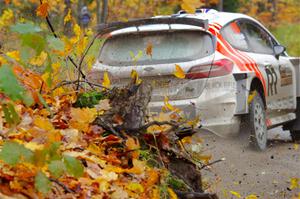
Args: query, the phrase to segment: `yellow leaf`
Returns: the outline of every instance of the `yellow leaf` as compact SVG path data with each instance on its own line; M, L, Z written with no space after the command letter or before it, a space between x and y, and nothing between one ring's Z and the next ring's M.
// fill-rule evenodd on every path
M252 194L245 197L247 198L244 199L257 199L259 198L255 195Z
M195 13L196 9L200 7L203 3L201 1L197 0L183 0L182 5L181 3L181 8L187 12L188 13Z
M74 33L78 38L81 34L81 29L79 25L77 24L75 24L73 28Z
M141 184L133 182L129 183L126 187L128 189L135 192L142 193L144 192L144 188Z
M4 59L1 55L0 57L0 66L7 63L6 59Z
M78 41L77 48L77 53L78 55L82 55L82 54L84 51L88 43L88 38L86 37L84 37Z
M53 130L54 128L52 124L49 120L49 119L39 116L38 116L34 118L34 122L33 122L35 126L36 126L47 131Z
M197 156L202 162L203 160L204 164L208 164L212 157L211 155L199 155Z
M0 28L6 26L10 25L13 21L14 15L12 10L11 9L7 9L5 10L4 10L2 15L0 17Z
M200 116L195 117L193 120L188 121L187 124L194 128L198 126L199 126L200 120Z
M177 109L169 103L169 99L166 95L164 99L164 104L166 109L171 111L175 111Z
M50 73L49 72L45 72L41 77L42 77L43 81L47 82L50 77Z
M253 100L256 95L257 95L257 91L252 91L248 97L247 102L249 105Z
M137 70L132 70L131 73L131 77L136 85L142 84L141 83L142 81L139 77L137 72L135 71Z
M151 197L151 199L160 199L160 193L158 188L156 186L153 190L152 188Z
M299 149L299 144L294 144L294 149L297 150Z
M57 63L52 63L51 66L52 66L53 74L57 74L59 72L61 65L61 63L59 62L55 62Z
M185 137L180 141L184 144L188 144L192 143L192 137L190 136L186 137Z
M64 18L64 24L68 23L67 22L71 21L72 18L71 13L71 9L69 9L67 14Z
M175 64L175 70L173 74L178 78L183 79L185 78L185 74L183 70L179 65Z
M88 36L92 36L94 34L92 29L90 28L88 28L86 32L87 37Z
M105 71L103 75L103 79L102 86L106 88L110 88L111 83L109 77L108 72Z
M18 51L10 51L6 53L7 56L17 61L20 61L20 52Z
M178 198L175 192L170 188L167 189L169 194L170 199L178 199Z
M238 192L232 191L230 191L230 193L238 198L241 198L241 196Z
M49 5L46 1L45 3L42 3L36 10L37 17L38 16L45 18L49 15L48 14Z
M25 143L25 147L33 151L39 150L43 150L44 149L44 145L43 144L39 144L35 142L28 142L30 143Z
M45 62L47 58L48 54L45 52L43 51L40 53L41 54L31 59L29 63L32 65L38 66L42 66Z
M131 151L136 150L140 148L139 142L131 137L129 137L126 141L126 145L128 150Z
M299 179L300 178L291 178L290 181L290 189L294 189L298 188L298 185L300 188Z
M87 131L90 123L93 122L97 115L97 111L96 108L81 108L83 109L77 108L71 108L71 114L70 114L72 118L70 121L70 126L76 129L83 131Z

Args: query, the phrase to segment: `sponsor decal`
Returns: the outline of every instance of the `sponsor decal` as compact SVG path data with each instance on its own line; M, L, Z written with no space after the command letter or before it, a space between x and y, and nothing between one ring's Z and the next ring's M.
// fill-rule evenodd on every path
M258 68L258 66L254 60L245 53L242 52L235 49L221 36L220 32L219 32L222 27L220 24L216 23L211 23L213 24L209 24L209 29L208 29L211 33L217 37L217 51L224 55L225 56L233 60L241 71L254 71L256 75L261 81L263 85L265 93L266 91L266 82Z
M267 80L268 88L267 90L268 96L276 95L278 93L277 88L278 81L278 77L275 71L274 67L271 66L273 65L269 65L265 67L265 71L267 76Z
M293 83L292 74L292 70L290 68L286 67L280 65L279 68L280 75L281 81L281 85L282 87L285 86L291 85Z

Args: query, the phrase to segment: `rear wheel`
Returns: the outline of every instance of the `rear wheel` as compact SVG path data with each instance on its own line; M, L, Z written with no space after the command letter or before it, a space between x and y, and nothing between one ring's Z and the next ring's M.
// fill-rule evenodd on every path
M267 147L267 134L266 115L265 106L263 102L263 100L261 96L257 91L256 93L249 105L249 114L246 116L245 121L244 127L250 137L250 140L249 138L251 148L262 151L266 149Z

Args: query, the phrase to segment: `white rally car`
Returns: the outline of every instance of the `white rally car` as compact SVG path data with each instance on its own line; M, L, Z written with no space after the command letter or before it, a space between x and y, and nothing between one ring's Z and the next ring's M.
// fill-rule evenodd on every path
M300 124L296 121L300 116L299 99L297 105L297 97L300 93L299 70L299 59L289 57L285 51L285 49L263 25L251 17L241 14L221 12L205 9L200 9L194 14L188 14L183 11L171 16L161 16L99 26L100 35L106 34L106 39L101 49L99 57L93 67L92 75L98 77L101 82L102 72L107 71L114 84L118 86L126 84L129 80L131 71L136 70L143 81L151 83L153 87L153 92L151 102L149 106L151 112L159 112L164 104L164 97L168 96L171 104L182 109L188 118L200 117L203 128L222 136L239 133L241 124L245 124L250 133L250 143L258 149L263 150L267 147L267 129L280 125L291 131L293 139L300 139ZM181 79L174 76L175 65L179 65L185 71L185 78Z

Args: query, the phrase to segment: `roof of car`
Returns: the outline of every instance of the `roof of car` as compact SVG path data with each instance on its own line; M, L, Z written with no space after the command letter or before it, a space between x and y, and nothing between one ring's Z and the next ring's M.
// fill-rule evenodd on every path
M175 14L168 16L162 15L164 16L156 16L151 18L164 18L168 17L173 18L195 18L204 20L208 20L208 24L211 24L216 23L219 25L223 26L229 22L234 20L237 19L243 18L250 19L255 21L254 19L244 14L239 13L219 12L213 9L197 9L195 13L193 14L189 14L184 11L180 11L176 14ZM138 31L144 31L148 30L149 32L149 28L152 30L160 30L163 26L163 24L159 24L155 25L151 24L145 24L141 26L140 27ZM115 35L133 32L135 32L138 30L134 27L130 27L128 28L123 28L111 32L111 35ZM189 25L173 25L173 27L181 28L185 26L186 28L191 29L195 29L193 26ZM168 26L164 28L168 28ZM198 29L200 27L195 28Z
M213 9L197 9L195 14L189 14L184 11L180 11L176 14L175 14L171 16L178 17L186 17L203 19L207 19L209 22L209 24L216 23L220 24L222 26L226 24L231 21L236 20L234 19L244 18L254 20L251 17L244 14L239 13L221 12L218 11Z

